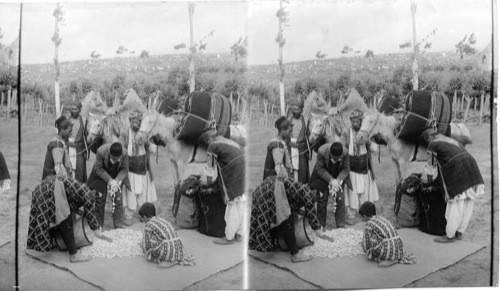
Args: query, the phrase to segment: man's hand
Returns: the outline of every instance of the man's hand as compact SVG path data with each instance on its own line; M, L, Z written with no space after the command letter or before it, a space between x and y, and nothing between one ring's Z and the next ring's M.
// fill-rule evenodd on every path
M101 227L99 227L99 228L93 231L95 236L98 238L106 241L112 243L112 239L106 236L102 233Z
M316 235L320 238L327 240L331 242L334 242L334 239L326 235L322 229L321 228L317 230L315 230Z

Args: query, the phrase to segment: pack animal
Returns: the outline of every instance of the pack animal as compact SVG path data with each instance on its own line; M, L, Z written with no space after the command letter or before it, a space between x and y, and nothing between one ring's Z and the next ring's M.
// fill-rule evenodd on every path
M386 115L373 108L368 108L358 93L349 95L341 109L339 111L344 113L349 112L355 109L359 109L364 113L361 127L356 136L357 144L362 144L366 143L367 139L372 137L378 134L381 139L385 141L391 158L395 165L396 170L397 184L406 176L406 169L408 165L414 158L418 161L423 161L426 157L426 147L409 141L397 138L397 130L401 122L404 112L399 111L390 115ZM451 137L455 139L464 145L471 142L469 130L462 124L450 123L451 129Z

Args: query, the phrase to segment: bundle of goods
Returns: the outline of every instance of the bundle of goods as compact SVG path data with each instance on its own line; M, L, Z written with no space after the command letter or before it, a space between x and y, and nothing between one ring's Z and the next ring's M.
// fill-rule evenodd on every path
M183 118L176 134L176 138L183 141L195 143L199 142L203 142L202 138L202 133L214 125L218 135L220 135L229 138L230 134L229 126L231 121L232 111L231 104L227 98L219 94L212 94L205 92L193 92L187 99L185 103L185 109L186 114Z
M103 232L103 234L112 240L112 243L102 239L93 239L93 244L80 249L82 254L95 258L102 258L125 257L140 256L144 253L141 246L143 235L142 231L138 231L129 229L115 229ZM91 234L92 238L93 234Z
M224 217L226 209L226 206L223 200L223 195L217 182L208 185L200 185L195 193L195 200L199 215L198 218L199 222L197 230L201 233L209 236L218 237L225 237L225 229L226 225Z
M396 226L405 227L414 227L418 226L420 231L435 235L445 235L446 221L445 215L446 209L446 203L444 197L443 191L441 187L439 178L429 183L422 182L420 178L422 174L413 173L398 185L394 212L396 216L395 222Z
M316 238L313 245L308 246L304 248L303 253L315 257L325 257L330 258L355 256L364 254L361 243L363 239L363 231L347 228L339 228L337 229L333 229L329 231L325 231L325 235L334 239L334 242L320 238Z
M423 184L420 189L417 196L421 209L420 225L419 230L423 231L423 232L435 235L444 235L446 232L446 226L447 222L445 216L446 208L446 204L439 179L436 180L428 184Z
M417 200L417 194L420 190L421 184L421 179L420 181L421 174L411 174L411 175L398 184L396 194L396 199L394 207L394 211L395 217L393 221L397 227L416 227L420 225L420 209L419 204Z
M175 219L174 222L179 228L188 229L193 229L198 227L198 210L195 201L195 193L200 185L199 176L191 175L179 185L176 187L174 195L174 203L172 208L172 212Z
M450 136L450 125L452 114L450 102L447 96L441 93L429 91L412 91L406 100L405 109L407 112L398 130L397 136L398 138L410 141L417 141L421 133L425 128L430 126L432 121L435 121L438 132L446 136Z

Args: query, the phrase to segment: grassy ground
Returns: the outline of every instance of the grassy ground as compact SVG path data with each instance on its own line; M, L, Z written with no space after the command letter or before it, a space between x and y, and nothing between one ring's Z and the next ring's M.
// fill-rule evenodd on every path
M439 271L431 274L422 279L408 285L407 287L484 286L490 286L491 246L491 240L492 228L491 224L492 202L491 175L490 133L490 127L486 125L480 126L473 124L467 126L472 130L473 144L466 147L476 159L481 170L485 182L486 194L476 201L473 215L468 228L464 236L464 240L486 243L487 247L455 264ZM388 156L386 148L381 149L380 164L377 160L377 154L373 158L374 169L380 196L380 200L376 202L377 212L384 216L389 214L394 203L396 181L394 167ZM250 188L255 188L262 180L262 176L266 151L264 151L269 141L275 134L275 128L251 128L248 133L251 138L249 150L249 182ZM334 221L331 200L329 202L327 221L327 228L334 226ZM423 167L422 163L410 163L408 174L420 171ZM495 257L494 283L498 285L498 253ZM260 269L256 274L250 273L251 278L255 278L252 282L259 282L262 274ZM496 229L498 225L498 208L494 210ZM494 200L498 202L498 188L496 188ZM498 245L498 231L495 235L495 245ZM315 154L310 164L314 166ZM250 287L257 288L255 284Z

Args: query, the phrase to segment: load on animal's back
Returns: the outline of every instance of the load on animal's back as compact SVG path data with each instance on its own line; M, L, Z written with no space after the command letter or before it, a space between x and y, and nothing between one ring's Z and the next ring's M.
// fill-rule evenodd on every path
M413 91L407 96L405 104L406 113L398 129L397 137L409 141L416 141L425 128L434 126L440 134L454 138L464 145L471 143L470 134L465 126L457 124L451 123L452 115L452 110L450 100L445 94L434 91Z

